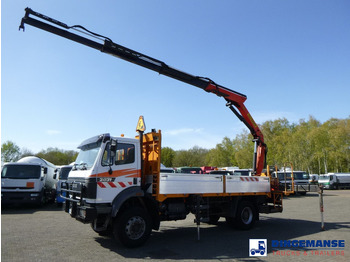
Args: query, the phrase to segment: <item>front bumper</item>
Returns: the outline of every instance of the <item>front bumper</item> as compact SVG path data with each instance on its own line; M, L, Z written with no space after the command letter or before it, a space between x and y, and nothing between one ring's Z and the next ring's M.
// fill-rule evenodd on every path
M61 193L60 197L65 200L65 212L69 213L71 216L84 223L90 223L94 220L101 214L107 214L111 212L111 205L101 204L87 203L85 198L92 199L96 199L96 190L97 189L93 190L93 186L97 187L91 182L87 183L84 181L68 181L61 184Z
M294 190L296 193L303 192L310 192L310 185L308 184L295 184L294 186Z
M1 192L1 201L2 205L21 204L36 204L41 202L42 196L42 192Z

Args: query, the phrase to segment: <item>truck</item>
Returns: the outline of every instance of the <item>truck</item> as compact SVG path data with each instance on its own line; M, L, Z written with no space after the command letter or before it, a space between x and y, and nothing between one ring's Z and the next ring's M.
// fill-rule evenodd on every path
M100 235L112 234L126 247L136 247L145 243L153 230L159 230L161 221L183 220L190 214L194 214L197 227L197 234L200 239L200 222L215 223L221 218L225 218L228 224L244 230L252 229L261 213L283 212L282 193L278 189L276 181L269 172L261 173L266 164L266 146L263 135L244 104L247 97L240 93L219 85L207 77L194 76L171 67L161 61L115 43L110 39L79 26L69 26L55 19L26 8L19 28L24 30L24 24L30 25L122 59L202 89L225 99L226 105L249 129L253 137L254 147L252 177L228 176L218 174L166 173L160 173L161 143L161 130L152 129L151 132L145 133L145 124L142 115L139 119L136 130L138 134L134 138L118 137L105 133L87 139L78 146L80 151L66 182L61 184L62 191L66 193L65 211L78 221L91 224L92 229ZM85 35L70 31L77 28L94 37L94 41ZM103 43L96 42L96 38L103 38Z
M217 168L213 166L202 166L201 169L202 169L202 173L210 173L212 171L216 170Z
M14 204L31 204L42 205L48 201L54 200L56 189L56 185L57 181L54 177L55 165L41 158L34 156L27 156L15 162L7 163L3 166L1 173L1 201L3 205Z
M283 171L285 170L272 172L272 176L279 179L280 190L285 191L287 195L288 194L293 193L297 193L301 195L306 195L307 192L310 192L309 174L305 171L297 171L289 170Z
M66 181L71 170L73 166L73 164L69 165L66 165L58 167L55 171L55 173L54 178L58 180L56 188L56 203L58 206L62 205L65 201L61 196L61 195L65 196L65 192L61 192L61 183Z
M317 174L310 174L309 183L312 185L317 185L318 183L319 175Z
M175 172L174 168L167 167L162 164L161 163L160 172L165 173L175 173Z
M204 173L202 169L199 167L179 167L175 169L175 172L178 173L187 173L198 174L202 174Z
M329 174L321 175L319 176L318 183L324 187L322 188L329 189L333 189L350 188L350 173L327 173Z
M251 170L252 171L253 170L247 169L234 169L233 171L233 175L247 176L251 176L252 174Z

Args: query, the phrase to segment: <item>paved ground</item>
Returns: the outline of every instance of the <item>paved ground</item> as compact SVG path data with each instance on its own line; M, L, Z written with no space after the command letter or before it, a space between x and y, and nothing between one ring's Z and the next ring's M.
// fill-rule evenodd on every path
M201 224L201 240L197 242L197 231L191 215L185 221L170 222L163 222L159 231L153 233L148 242L142 247L135 249L127 249L115 243L113 239L99 236L91 230L90 225L85 225L73 219L59 208L53 205L38 209L28 207L2 208L1 223L1 261L165 261L249 261L286 261L290 259L294 261L350 261L350 190L342 190L338 191L326 191L324 196L325 214L325 231L320 230L319 198L317 193L311 193L305 196L295 196L284 199L284 212L280 214L261 215L261 219L253 230L247 231L240 231L229 228L222 218L217 226ZM345 246L344 250L316 249L272 249L271 240L345 240ZM267 257L249 257L249 239L267 239L268 251ZM336 255L336 251L340 252L340 255Z

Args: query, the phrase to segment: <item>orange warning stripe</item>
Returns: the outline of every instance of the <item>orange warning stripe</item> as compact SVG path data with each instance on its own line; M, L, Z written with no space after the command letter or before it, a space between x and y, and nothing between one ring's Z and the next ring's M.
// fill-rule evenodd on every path
M124 169L122 170L117 170L112 172L112 174L109 174L109 172L105 172L97 174L93 174L89 177L109 177L107 178L115 177L119 177L124 176L130 178L136 177L140 177L141 175L141 170L139 169Z

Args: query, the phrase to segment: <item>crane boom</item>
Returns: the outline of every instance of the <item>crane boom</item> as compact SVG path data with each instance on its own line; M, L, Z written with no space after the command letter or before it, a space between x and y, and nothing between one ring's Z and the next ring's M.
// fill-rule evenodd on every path
M251 116L244 104L247 98L245 95L217 84L209 78L205 77L195 76L181 71L171 67L161 61L113 42L112 40L107 37L94 33L79 25L69 26L66 24L42 14L36 12L29 8L25 8L25 15L22 19L19 29L24 29L24 23L60 36L109 54L167 76L197 87L202 89L207 92L213 93L223 98L227 101L226 105L248 128L254 138L254 146L253 169L255 174L260 175L265 165L267 148L261 131ZM70 31L71 29L88 34L90 38L81 35ZM98 38L104 43L100 43L90 39L92 37ZM38 19L30 17L30 15L37 17Z

